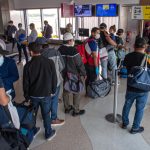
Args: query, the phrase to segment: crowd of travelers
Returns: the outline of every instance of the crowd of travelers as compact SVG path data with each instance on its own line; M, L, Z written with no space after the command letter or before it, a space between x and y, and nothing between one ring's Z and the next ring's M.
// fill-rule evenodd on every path
M109 81L111 87L115 84L115 70L122 67L126 68L129 76L134 75L130 73L138 66L142 67L146 66L149 70L150 64L149 57L150 49L149 45L150 41L150 23L145 24L144 37L137 37L135 41L133 52L128 53L128 49L123 37L125 31L122 28L117 30L115 25L112 25L107 31L107 24L102 23L97 27L92 28L90 37L83 41L84 47L81 52L77 44L74 39L72 32L72 25L68 24L66 28L66 32L63 36L63 43L57 50L49 48L48 39L52 37L53 29L48 23L48 21L44 21L45 26L43 32L43 37L38 37L38 34L35 28L35 23L30 23L31 34L27 37L26 32L22 27L21 23L18 24L18 29L13 25L13 21L9 21L7 29L5 33L8 41L12 42L12 48L13 50L16 42L19 54L18 66L22 61L22 51L24 52L26 63L23 69L23 90L25 101L24 103L29 103L28 105L22 104L17 104L15 101L15 92L14 83L19 79L19 75L16 63L12 58L6 57L7 51L0 49L0 124L0 128L3 133L5 142L8 142L5 132L10 132L1 129L11 128L15 128L20 137L25 136L30 142L34 139L31 136L35 137L40 131L40 127L36 127L36 120L39 108L40 107L45 133L45 140L52 140L56 136L56 131L51 127L65 124L65 120L59 118L57 113L58 111L58 105L60 97L63 99L64 107L64 113L69 114L74 117L84 115L86 111L80 108L81 94L85 89L85 96L89 96L89 85L98 80ZM125 103L123 107L122 116L122 122L121 127L126 130L129 123L129 112L135 100L136 102L136 110L132 128L129 133L134 134L144 132L144 127L141 126L144 110L148 97L148 90L142 89L137 86L133 86L130 84L131 78L128 77L127 82L127 87L125 99ZM34 110L34 114L30 112L32 115L32 128L27 128L24 124L28 122L27 120L23 118L21 120L21 116L25 117L20 110L28 109L29 105ZM26 148L30 145L25 141L21 141L20 147L24 144ZM70 94L73 98L73 104L71 101ZM149 80L146 77L145 80Z

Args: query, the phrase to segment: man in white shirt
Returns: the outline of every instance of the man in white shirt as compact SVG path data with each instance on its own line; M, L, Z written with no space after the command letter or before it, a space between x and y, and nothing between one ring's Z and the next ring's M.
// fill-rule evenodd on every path
M28 43L36 42L34 41L37 39L38 35L36 28L35 30L35 25L36 24L32 23L31 22L30 27L31 32L28 38Z

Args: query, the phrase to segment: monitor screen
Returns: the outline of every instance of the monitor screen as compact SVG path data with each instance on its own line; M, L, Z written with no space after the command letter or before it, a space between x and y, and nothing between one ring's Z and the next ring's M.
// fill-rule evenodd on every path
M117 16L117 4L97 4L96 7L96 16L101 17L113 17Z
M85 37L89 37L89 29L79 28L79 36Z
M92 5L91 4L88 4L84 5L75 5L75 10L74 10L76 18L77 17L85 17L92 16Z
M66 28L60 28L60 32L62 36L63 35L66 33Z

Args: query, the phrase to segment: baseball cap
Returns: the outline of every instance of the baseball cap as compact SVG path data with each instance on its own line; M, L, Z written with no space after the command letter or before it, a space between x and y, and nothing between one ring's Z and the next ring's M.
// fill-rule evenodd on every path
M4 88L3 82L1 76L0 79L0 88Z
M146 42L145 38L138 37L135 42L135 47L138 48L145 48L143 47L147 44L147 40Z
M122 29L118 29L117 33L118 34L116 35L121 34L125 31Z
M65 33L63 37L64 41L66 41L74 39L73 35L71 33L67 32L68 33Z
M37 37L37 40L36 38L35 42L40 45L44 45L47 44L47 39L44 37Z
M107 25L105 23L101 23L100 26L100 28L107 28Z

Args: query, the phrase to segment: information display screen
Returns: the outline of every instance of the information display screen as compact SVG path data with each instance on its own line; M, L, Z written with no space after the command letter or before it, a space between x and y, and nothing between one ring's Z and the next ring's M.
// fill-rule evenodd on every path
M92 16L92 5L91 4L88 4L84 5L75 5L75 10L74 8L75 16L78 17L85 17Z
M97 4L96 7L96 16L101 17L113 17L117 16L117 4Z

